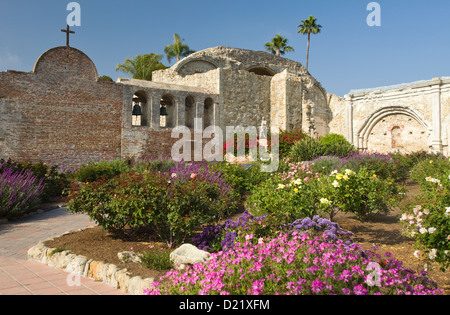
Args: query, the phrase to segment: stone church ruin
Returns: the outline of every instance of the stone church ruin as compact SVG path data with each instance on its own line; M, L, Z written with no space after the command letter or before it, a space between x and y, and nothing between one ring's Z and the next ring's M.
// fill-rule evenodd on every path
M328 94L321 85L300 63L264 52L224 47L216 47L197 52L183 59L170 68L154 72L152 81L120 78L115 82L100 81L95 65L84 52L68 46L52 48L40 56L31 72L8 71L0 73L0 158L34 162L41 160L50 165L77 167L87 163L122 158L154 158L170 155L172 145L178 140L171 137L171 130L178 126L186 126L193 131L195 118L202 118L204 128L215 125L225 130L226 126L261 126L276 127L282 130L301 129L312 136L319 137L331 132L342 134L359 149L387 152L398 149L406 151L431 150L448 154L450 111L450 78L442 78L399 86L371 90L353 91L344 98Z

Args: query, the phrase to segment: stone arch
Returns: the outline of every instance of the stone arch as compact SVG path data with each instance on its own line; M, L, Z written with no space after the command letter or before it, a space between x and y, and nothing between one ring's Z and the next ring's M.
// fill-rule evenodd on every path
M246 71L259 75L272 77L277 73L268 67L264 66L252 66L246 69L248 70Z
M408 107L402 106L387 106L389 107L384 107L377 110L368 116L364 123L358 131L357 135L358 143L358 149L367 150L368 148L368 141L374 127L381 121L386 117L394 115L404 115L409 117L419 123L423 128L427 130L430 135L431 129L430 125L419 113L412 109Z
M140 90L133 93L132 105L130 109L128 109L132 111L132 126L147 126L149 121L148 112L149 112L148 107L148 103L149 98L148 94L144 91ZM142 114L141 116L133 115L133 111L139 109Z
M182 60L174 66L174 72L177 72L179 75L184 76L191 75L199 73L205 73L212 70L219 68L216 62L210 58L200 57L189 57Z
M161 98L161 103L160 107L165 107L167 111L168 116L161 116L160 123L160 127L163 128L173 128L176 126L177 122L177 112L176 107L177 109L176 99L172 94L166 93L168 94L164 94Z
M191 129L195 128L194 127L194 121L196 114L196 101L193 95L188 95L185 100L185 126Z
M205 99L204 104L203 124L204 126L202 127L206 128L215 124L214 115L215 117L215 107L214 100L210 97L209 97Z

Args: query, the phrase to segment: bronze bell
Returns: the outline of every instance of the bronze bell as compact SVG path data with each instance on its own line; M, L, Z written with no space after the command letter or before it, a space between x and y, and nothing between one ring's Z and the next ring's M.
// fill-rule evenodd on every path
M132 113L133 116L141 116L143 115L142 111L141 106L136 104L137 105L134 105Z
M165 106L162 106L160 109L160 115L163 116L168 116L168 114L167 110Z

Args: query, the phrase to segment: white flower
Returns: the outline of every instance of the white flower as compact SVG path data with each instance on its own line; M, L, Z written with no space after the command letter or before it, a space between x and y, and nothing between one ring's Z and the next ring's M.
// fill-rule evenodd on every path
M437 249L432 249L429 254L429 258L432 260L434 260L437 256Z
M340 187L340 186L339 182L335 180L332 185L336 188Z
M339 171L335 170L329 175L331 176L335 176L338 172Z
M285 185L281 184L279 184L278 187L278 189L284 189L285 187Z
M355 172L349 169L346 169L345 172L346 175L350 175L355 174Z
M445 215L446 217L450 216L450 207L446 207L446 211Z
M414 255L416 258L420 258L420 251L418 250L417 249L414 253Z
M435 232L436 232L437 229L433 227L430 227L428 230L429 233L432 234Z
M177 176L177 174L176 173L172 173L171 176L172 178L176 178Z
M320 201L322 204L326 204L330 205L333 203L326 198L321 198Z
M422 228L418 231L422 234L425 234L427 231L427 229L423 228Z
M425 209L423 212L423 214L427 215L431 212L427 209Z

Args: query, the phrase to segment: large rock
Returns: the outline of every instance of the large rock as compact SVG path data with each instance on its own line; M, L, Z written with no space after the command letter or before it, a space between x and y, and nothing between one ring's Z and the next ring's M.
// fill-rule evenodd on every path
M210 259L210 254L207 252L199 249L193 245L189 244L184 244L170 254L170 259L172 263L177 270L181 270L185 269L186 265L191 265L199 263L205 262Z

